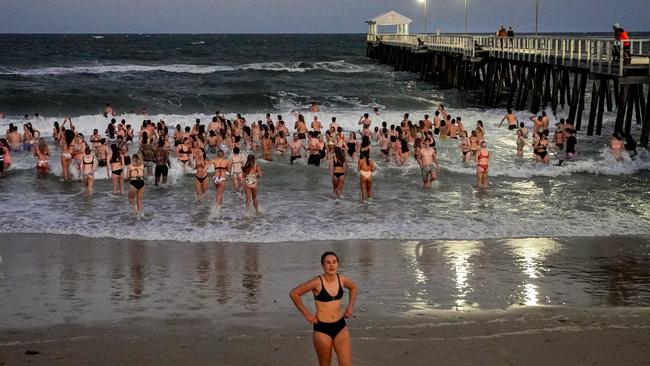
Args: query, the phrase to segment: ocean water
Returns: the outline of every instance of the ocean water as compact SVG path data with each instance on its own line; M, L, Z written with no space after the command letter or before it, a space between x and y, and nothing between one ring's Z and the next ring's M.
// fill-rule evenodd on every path
M277 157L271 162L261 162L264 175L261 180L260 201L263 213L255 215L244 210L244 197L227 188L223 209L215 210L213 194L204 202L195 202L193 174L172 166L169 187L155 188L150 180L145 195L145 217L133 218L127 198L111 196L111 184L102 168L98 171L95 197L85 198L81 182L61 182L60 151L53 149L51 173L45 180L34 177L34 158L25 152L12 155L13 167L0 182L0 204L4 219L0 231L72 234L94 237L190 241L267 242L351 239L469 239L512 237L650 235L650 153L640 148L638 156L617 163L605 149L615 114L606 112L603 136L578 135L581 160L558 167L552 153L550 166L534 164L530 150L522 160L515 157L515 134L497 126L505 110L480 108L469 95L439 89L407 72L396 72L365 57L364 35L1 35L0 43L7 52L0 53L0 111L7 115L0 122L2 134L9 123L22 124L25 113L50 142L53 122L69 116L86 137L96 128L103 132L108 120L100 114L109 101L127 122L137 127L144 117L134 113L146 107L153 122L163 119L170 125L190 125L197 118L207 122L218 109L230 116L241 112L248 121L263 119L265 113L282 114L291 128L295 111L302 111L309 122L314 115L306 112L312 100L321 105L320 119L328 122L333 115L347 132L357 130L359 116L377 106L382 116L373 119L373 126L382 121L397 125L407 111L415 122L444 102L453 116L461 116L468 129L479 119L485 122L491 155L490 188L486 191L476 190L474 166L463 166L456 140L437 141L442 170L433 188L423 192L419 170L414 161L402 168L380 162L374 183L375 198L368 204L359 203L358 175L350 168L342 200L333 200L327 167L310 167L303 162L290 166L287 157ZM551 123L568 114L568 109L551 118ZM527 121L531 113L517 112L519 119ZM634 124L632 133L638 138L640 126Z

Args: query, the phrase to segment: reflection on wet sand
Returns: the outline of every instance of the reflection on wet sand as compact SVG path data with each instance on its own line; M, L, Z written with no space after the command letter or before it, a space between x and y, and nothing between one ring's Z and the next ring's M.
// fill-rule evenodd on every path
M3 261L0 265L0 293L9 295L0 297L0 308L20 310L8 312L21 317L0 316L1 325L23 326L73 321L117 319L135 315L158 316L207 316L222 320L254 314L261 317L268 313L265 309L293 314L292 303L283 295L301 278L312 275L315 267L314 258L319 258L325 246L339 252L343 260L343 271L356 280L362 290L359 299L360 308L370 312L390 311L408 313L413 310L453 310L507 308L514 305L573 305L580 306L625 305L650 306L650 244L646 241L612 243L606 240L518 239L474 241L382 241L334 242L319 246L310 243L258 244L191 244L164 242L124 242L70 238L53 242L47 250L31 235L19 235L10 243L0 243Z
M217 302L221 305L225 304L231 299L230 292L231 280L230 271L228 267L228 259L227 252L223 246L217 246L215 249L214 263L215 267L215 285Z
M456 294L455 304L456 310L462 310L467 308L475 306L467 303L467 297L473 290L468 281L473 269L473 263L469 260L472 256L476 255L480 252L481 242L475 241L449 241L441 243L442 251L446 256L447 262L451 265L457 293Z
M532 238L530 239L514 239L508 240L504 243L509 249L515 258L517 265L521 268L525 278L522 288L522 292L520 296L524 305L531 306L540 305L538 285L535 281L544 275L542 272L545 268L546 257L561 250L561 245L554 240L546 238Z
M249 309L255 309L254 305L257 305L260 294L258 292L261 282L262 276L259 272L259 260L258 245L252 244L246 244L244 251L244 272L242 275L242 285L245 289L245 303L248 305Z
M139 299L143 294L145 287L145 273L146 269L144 267L146 252L146 246L140 242L135 242L128 246L129 260L129 279L128 283L131 295L130 298L135 299Z

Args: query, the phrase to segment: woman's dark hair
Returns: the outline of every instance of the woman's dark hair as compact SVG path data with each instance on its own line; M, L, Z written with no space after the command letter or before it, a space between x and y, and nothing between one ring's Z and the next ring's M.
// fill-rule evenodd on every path
M336 253L331 251L326 251L328 252L323 253L321 257L321 264L324 264L325 258L328 256L334 256L337 260L338 263L339 259Z
M371 142L369 137L367 136L363 136L361 144L361 148L364 148L370 146Z
M340 147L336 146L334 149L336 159L338 162L339 163L344 163L345 161L345 155Z
M369 156L370 155L368 150L363 150L365 151L361 151L360 156L365 159L367 165L370 165Z
M149 143L149 141L147 132L142 132L141 146L142 145L150 144Z
M111 140L115 139L115 128L114 124L109 124L107 128L107 132L109 137Z
M111 149L112 155L110 161L111 163L115 163L120 162L121 156L120 151L117 145L118 144L111 144Z
M233 149L233 153L235 154L239 154L240 153L240 149L238 147L234 147Z
M76 136L74 132L69 129L64 132L65 141L68 147L69 146L72 144L72 143L75 137Z
M60 131L60 129L58 121L55 121L54 124L54 130L55 128L57 135Z
M181 131L181 125L179 124L176 125L176 130L179 131Z
M253 154L249 154L247 158L247 160L245 164L242 168L242 170L245 174L249 174L250 170L252 169L255 164L255 155Z

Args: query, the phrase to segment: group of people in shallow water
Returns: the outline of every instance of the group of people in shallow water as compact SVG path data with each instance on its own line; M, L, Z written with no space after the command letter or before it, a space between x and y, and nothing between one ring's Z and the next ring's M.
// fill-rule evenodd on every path
M221 207L228 181L233 189L246 194L246 207L259 211L258 192L262 170L256 159L256 153L267 162L288 155L289 164L306 159L308 165L319 166L326 163L331 179L333 197L341 197L350 167L354 165L359 175L360 200L364 202L373 197L373 174L379 166L370 156L381 156L382 163L402 166L414 161L419 166L424 189L429 188L436 179L441 168L437 157L436 140L459 139L460 159L469 166L475 165L477 186L487 189L490 158L483 121L478 120L473 130L466 129L460 116L454 117L440 104L431 119L427 113L415 124L407 112L399 123L389 125L384 121L374 127L369 112L358 120L359 131L343 131L333 116L327 128L318 117L318 108L314 103L311 110L315 115L308 126L303 114L296 113L292 134L280 114L275 120L267 113L266 120L249 123L239 113L231 120L218 110L207 125L197 119L192 126L169 126L162 120L155 123L145 117L137 133L123 118L119 123L108 105L105 115L110 121L102 135L96 128L88 139L78 132L70 119L66 118L61 124L54 122L52 136L60 157L63 179L72 180L72 166L76 169L88 195L93 195L95 172L103 168L112 181L114 195L124 195L124 182L128 180L128 197L135 213L142 213L146 178L153 176L154 186L166 185L173 160L185 174L194 174L194 185L197 199L203 199L209 191L210 181L214 187L216 204ZM25 122L22 135L12 123L7 130L5 139L0 139L0 159L3 170L11 165L11 152L19 150L31 151L36 159L36 171L40 176L48 173L51 150L46 141L30 122ZM550 151L554 153L549 144L549 118L543 111L540 116L529 117L533 124L531 148L536 162L548 164ZM565 150L565 159L576 158L576 132L571 122L563 119L557 124L553 140L556 148ZM524 123L508 110L498 127L507 121L508 130L516 130L517 157L523 156L529 133ZM627 144L616 133L610 143L612 155L619 159ZM380 118L380 112L375 108L373 118Z

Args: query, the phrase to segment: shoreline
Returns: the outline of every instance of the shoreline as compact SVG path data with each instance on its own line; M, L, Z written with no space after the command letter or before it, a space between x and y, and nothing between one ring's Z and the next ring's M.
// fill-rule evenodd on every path
M285 241L262 242L248 241L192 241L148 239L119 238L103 236L99 237L89 236L85 236L78 234L52 233L40 232L18 232L4 231L0 230L0 235L7 235L23 237L23 240L30 239L34 239L41 236L52 236L60 238L68 237L74 240L93 240L123 242L144 242L152 244L185 244L208 245L300 245L306 244L321 245L329 243L362 243L373 242L378 243L401 242L456 242L479 241L495 242L506 240L527 240L542 239L571 241L604 240L612 240L615 242L623 242L628 239L636 240L641 242L646 241L650 244L650 236L641 234L624 235L592 236L586 236L582 235L574 236L568 236L564 235L556 236L525 236L515 237L507 236L496 238L491 237L483 238L468 238L464 239L452 238L402 238L362 239L358 238L323 240L307 240Z

